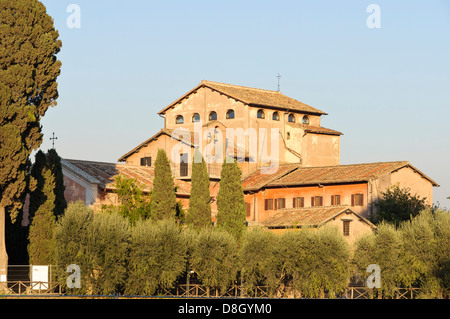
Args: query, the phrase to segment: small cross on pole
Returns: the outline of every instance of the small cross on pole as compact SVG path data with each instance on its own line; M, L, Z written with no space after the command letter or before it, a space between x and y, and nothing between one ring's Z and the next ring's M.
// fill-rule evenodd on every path
M280 91L280 80L281 76L278 72L278 77L277 75L278 81L278 91Z
M53 131L52 137L49 139L52 140L52 147L54 150L54 146L55 140L58 138L54 136L56 135L55 134Z

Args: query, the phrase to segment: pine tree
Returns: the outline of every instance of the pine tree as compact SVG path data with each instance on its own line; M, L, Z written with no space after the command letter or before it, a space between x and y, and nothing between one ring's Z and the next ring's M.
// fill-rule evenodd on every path
M188 213L186 219L186 224L193 226L193 228L198 230L202 228L212 226L211 214L210 191L209 189L210 183L205 161L198 150L196 149L192 166L192 179Z
M239 239L246 228L246 210L242 184L241 181L241 177L242 173L235 160L227 158L222 165L220 188L217 197L217 205L218 209L217 220L217 227L227 231Z
M155 175L153 183L151 206L151 215L154 220L159 220L167 218L175 218L177 204L176 199L175 188L170 165L166 152L159 148L155 164Z
M58 33L54 27L52 18L47 14L45 6L37 0L0 0L0 153L0 270L7 262L4 228L5 222L5 210L9 212L11 222L15 223L23 202L23 195L26 189L29 157L33 150L37 150L42 142L41 126L40 121L50 106L55 106L58 95L56 79L60 73L61 62L57 60L56 55L60 50L61 44Z

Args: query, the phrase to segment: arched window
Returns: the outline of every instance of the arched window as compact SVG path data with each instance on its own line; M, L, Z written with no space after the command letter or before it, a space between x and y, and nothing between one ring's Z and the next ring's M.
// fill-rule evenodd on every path
M232 111L231 109L227 111L226 115L226 119L233 119L235 118L235 114L233 109Z
M290 140L290 132L287 132L286 139L289 140Z
M302 123L305 124L309 124L310 122L309 118L306 114L304 117L303 115Z
M176 118L176 124L182 124L184 123L184 119L182 115L178 115Z
M278 112L274 112L272 116L272 120L277 121L281 120L280 119L280 116Z
M192 122L199 122L200 120L200 115L198 113L194 113L196 114L193 114L192 118Z
M211 111L213 112L210 112L209 116L209 120L211 121L213 120L217 120L217 113L215 111Z
M263 119L265 118L265 114L263 110L261 109L259 110L258 110L257 114L257 118Z
M295 123L296 119L295 121L295 117L294 114L289 114L288 117L288 122Z

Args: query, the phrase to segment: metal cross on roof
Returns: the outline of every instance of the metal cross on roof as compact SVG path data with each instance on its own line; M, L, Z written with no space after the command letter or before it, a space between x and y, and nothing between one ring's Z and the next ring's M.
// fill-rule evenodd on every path
M278 72L277 79L278 77L278 91L280 91L280 80L281 76Z
M55 134L53 131L52 135L53 136L49 139L52 140L52 147L54 150L54 146L55 140L58 138L54 136L56 135Z

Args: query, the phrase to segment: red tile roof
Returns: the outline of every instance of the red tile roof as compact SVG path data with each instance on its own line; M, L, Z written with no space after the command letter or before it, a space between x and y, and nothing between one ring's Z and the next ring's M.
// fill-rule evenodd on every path
M81 160L63 159L62 164L68 163L74 166L92 180L98 181L101 188L111 190L115 189L115 176L122 175L131 178L136 179L138 183L143 186L144 191L150 191L153 187L153 180L155 176L153 167L137 166L122 164L99 162ZM174 180L175 184L177 187L177 194L182 195L190 195L190 183L180 180Z
M325 115L326 113L320 110L282 94L281 92L277 91L267 90L242 86L228 84L203 80L199 85L160 111L159 114L165 114L166 111L171 108L201 87L206 87L226 95L234 99L242 102L248 105L255 106L260 106L271 107L286 110L290 110L321 115Z
M258 190L264 187L275 187L294 186L324 184L333 184L357 182L367 182L405 167L409 167L426 179L430 181L435 186L439 186L437 183L414 167L407 161L400 161L396 162L384 162L346 165L327 166L321 167L301 167L301 164L291 164L288 170L284 168L286 173L283 174L284 169L280 167L280 173L275 176L269 178L259 170L245 178L243 182L245 192Z
M355 213L347 206L333 206L329 207L319 207L299 208L279 210L276 214L268 218L261 223L264 226L271 228L283 228L308 226L315 227L321 226L340 215L343 213L352 214L356 215L361 220L373 228L376 228L372 223L363 217Z
M343 135L343 133L338 131L334 130L319 126L315 126L303 124L295 124L298 126L302 128L305 132L306 133L324 134L327 135L335 135L340 136L338 135Z
M288 174L294 170L298 169L298 164L284 164L286 165L281 165L274 169L273 171L269 170L264 171L264 169L259 170L254 173L249 175L243 179L243 189L249 191L254 190L258 190L271 183L274 182L283 176Z

